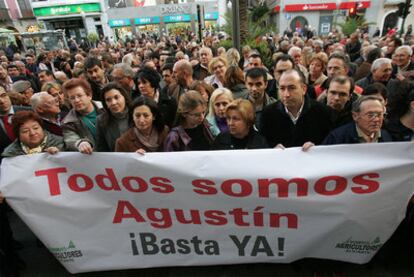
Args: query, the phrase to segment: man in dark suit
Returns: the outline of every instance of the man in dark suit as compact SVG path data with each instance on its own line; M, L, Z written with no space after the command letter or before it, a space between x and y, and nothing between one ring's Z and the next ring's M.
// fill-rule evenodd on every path
M263 110L261 120L262 133L271 147L279 146L284 147L302 146L306 143L320 144L332 128L331 114L326 106L309 98L306 93L307 88L305 79L302 73L296 69L291 69L282 73L279 82L279 90L280 100L272 104L266 106Z

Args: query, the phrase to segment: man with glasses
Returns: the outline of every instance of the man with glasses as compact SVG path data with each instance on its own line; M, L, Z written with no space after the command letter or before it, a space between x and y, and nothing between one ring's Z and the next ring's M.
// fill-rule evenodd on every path
M67 81L62 88L65 95L68 99L72 107L73 107L63 120L63 134L66 147L68 151L78 151L85 154L92 154L95 145L96 133L96 121L97 117L102 111L102 107L101 103L92 101L92 90L88 82L82 79L75 79L77 78Z
M385 114L385 108L381 101L381 99L376 96L368 95L370 96L362 96L353 103L352 110L353 122L344 125L330 132L323 142L324 145L341 144L366 143L389 142L393 140L388 132L381 128L382 127Z

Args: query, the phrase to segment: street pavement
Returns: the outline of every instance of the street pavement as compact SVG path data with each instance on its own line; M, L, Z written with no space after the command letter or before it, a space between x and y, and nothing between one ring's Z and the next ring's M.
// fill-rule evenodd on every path
M166 277L202 277L206 276L231 277L243 277L252 276L259 277L263 276L282 277L300 276L307 277L319 276L384 277L394 277L414 276L414 263L410 262L410 259L401 258L396 255L393 262L384 262L374 261L364 265L337 263L306 261L297 262L290 264L249 264L221 266L183 267L172 267L99 272L86 273L80 274L70 274L54 257L48 250L37 241L35 236L27 226L20 219L14 212L10 212L9 216L14 233L15 239L22 243L24 247L19 253L21 257L26 263L26 268L21 272L21 276L40 277L81 276L124 276L155 277L159 276ZM332 271L342 272L345 275L333 275ZM321 275L315 275L315 270L322 273Z

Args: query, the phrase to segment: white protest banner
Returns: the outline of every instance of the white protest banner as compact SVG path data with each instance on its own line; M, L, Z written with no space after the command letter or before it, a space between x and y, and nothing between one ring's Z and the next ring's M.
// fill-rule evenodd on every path
M326 258L357 263L367 263L394 231L404 217L407 204L414 190L414 143L391 143L387 144L366 144L342 146L315 147L304 153L298 148L283 150L226 151L138 154L132 153L95 153L89 156L76 153L41 154L22 156L4 160L1 169L1 190L12 207L63 265L72 273L105 270L166 266L205 265L265 262L270 263L288 263L304 257Z

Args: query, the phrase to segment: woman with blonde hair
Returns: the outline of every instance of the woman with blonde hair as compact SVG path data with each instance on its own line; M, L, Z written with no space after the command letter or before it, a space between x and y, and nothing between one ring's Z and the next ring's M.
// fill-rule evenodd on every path
M220 133L216 138L212 145L212 150L224 150L247 149L256 149L269 148L265 138L260 135L254 128L255 116L255 111L253 105L249 100L241 99L236 99L227 106L225 113L228 127L228 131Z
M209 84L215 88L219 88L224 87L225 78L225 74L227 67L227 61L224 56L220 56L212 59L209 64L209 72L213 74L205 78L204 81Z
M319 53L315 54L310 58L309 63L310 61L309 68L309 73L308 84L313 86L322 85L328 77L324 74L328 62L328 58L326 54L322 52Z
M240 61L240 55L239 51L235 48L230 48L228 51L227 49L226 56L229 68L231 66L238 66L238 65Z
M225 88L217 88L213 93L210 99L209 105L209 109L208 113L206 117L207 120L210 125L210 131L215 138L219 133L224 132L228 130L226 119L226 115L225 111L228 104L233 101L233 97L231 91Z

